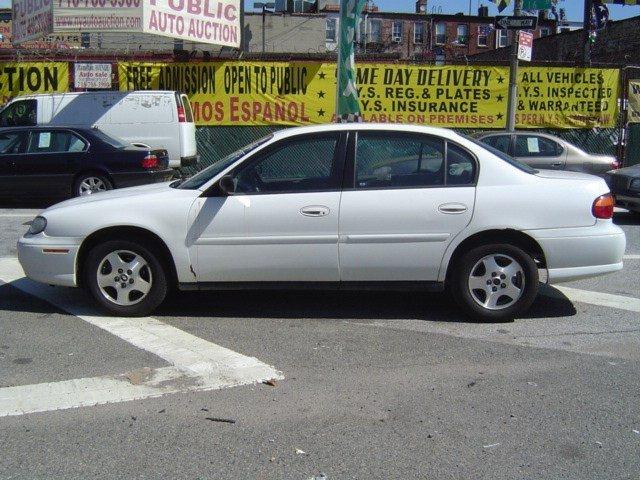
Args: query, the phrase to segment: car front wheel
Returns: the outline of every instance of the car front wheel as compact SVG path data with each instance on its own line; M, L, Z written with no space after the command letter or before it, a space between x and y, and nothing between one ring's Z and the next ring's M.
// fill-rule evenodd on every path
M162 303L167 293L167 279L165 270L158 257L155 253L136 242L115 240L102 243L92 248L86 259L84 271L84 278L85 284L99 304L110 313L122 316L141 316L148 315Z
M455 265L450 286L454 297L466 315L473 319L483 321L501 321L510 320L526 311L531 305L537 296L539 285L538 269L532 257L521 249L509 244L494 244L476 247L464 254Z

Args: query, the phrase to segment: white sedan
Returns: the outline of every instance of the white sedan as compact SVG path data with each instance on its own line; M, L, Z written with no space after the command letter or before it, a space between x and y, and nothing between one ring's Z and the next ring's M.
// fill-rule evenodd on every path
M613 199L603 179L580 173L534 170L497 151L451 131L417 126L349 124L283 130L244 148L185 181L113 191L63 202L48 209L32 222L29 232L18 242L19 258L28 277L48 284L86 288L104 308L116 315L133 316L149 314L162 303L170 287L186 290L261 288L349 288L450 290L464 312L475 319L500 320L512 318L531 306L538 292L540 270L549 284L620 271L625 247L625 234L612 223Z

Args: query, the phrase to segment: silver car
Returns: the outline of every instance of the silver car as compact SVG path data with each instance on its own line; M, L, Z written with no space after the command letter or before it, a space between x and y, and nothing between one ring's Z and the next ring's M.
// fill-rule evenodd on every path
M494 148L510 155L519 161L527 164L536 169L563 170L582 172L602 176L610 170L619 168L619 163L615 157L611 156L586 153L574 145L560 138L545 133L520 131L516 132L494 131L492 132L484 132L474 135L477 139Z

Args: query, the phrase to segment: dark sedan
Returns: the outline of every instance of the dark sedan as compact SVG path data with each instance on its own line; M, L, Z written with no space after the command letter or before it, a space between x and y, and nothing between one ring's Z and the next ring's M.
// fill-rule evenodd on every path
M83 196L107 190L170 180L175 172L168 168L168 156L166 150L155 150L133 146L111 137L96 129L62 127L31 126L27 127L0 128L0 197L56 197Z
M640 213L640 164L612 171L608 173L605 179L616 199L616 205L638 213Z

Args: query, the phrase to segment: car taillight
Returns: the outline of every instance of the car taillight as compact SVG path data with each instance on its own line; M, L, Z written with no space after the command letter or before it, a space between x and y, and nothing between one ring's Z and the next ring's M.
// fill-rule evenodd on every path
M150 169L158 167L159 163L158 158L156 155L147 155L142 161L141 166L146 169Z
M613 217L615 201L613 196L610 192L609 194L603 195L599 197L593 202L592 211L593 215L597 218L602 219L610 219Z
M186 122L186 117L185 110L184 106L178 106L177 109L178 121L179 123L183 123Z
M616 170L621 168L621 165L619 161L617 160L616 160L612 162L611 167L612 170Z

